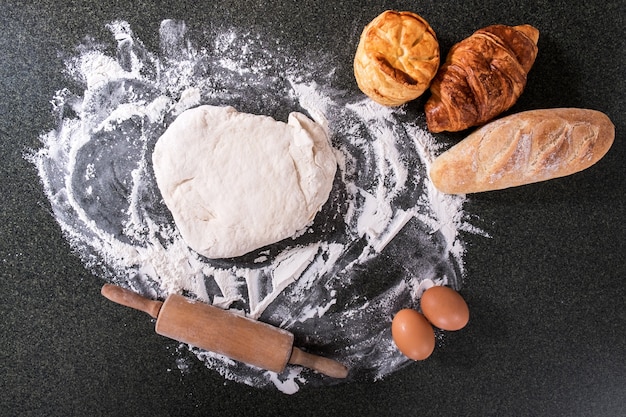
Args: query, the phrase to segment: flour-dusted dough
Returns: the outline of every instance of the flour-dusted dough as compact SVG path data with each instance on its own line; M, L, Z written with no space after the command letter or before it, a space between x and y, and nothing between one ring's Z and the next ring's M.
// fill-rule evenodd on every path
M268 117L241 113L230 107L201 106L183 112L157 141L152 157L157 184L183 238L192 249L209 258L235 257L291 236L311 222L329 196L337 167L337 162L327 134L324 128L300 113L291 113L287 124Z

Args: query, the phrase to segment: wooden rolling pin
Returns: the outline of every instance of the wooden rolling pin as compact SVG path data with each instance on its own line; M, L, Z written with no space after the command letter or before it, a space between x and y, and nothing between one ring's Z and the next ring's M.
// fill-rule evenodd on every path
M225 310L199 301L194 301L179 295L171 294L164 302L147 299L129 290L106 283L101 290L103 296L116 303L142 311L157 319L155 330L159 334L257 367L279 373L283 371L288 363L301 365L333 378L345 378L349 372L345 366L333 360L304 352L293 345L294 336L290 332Z

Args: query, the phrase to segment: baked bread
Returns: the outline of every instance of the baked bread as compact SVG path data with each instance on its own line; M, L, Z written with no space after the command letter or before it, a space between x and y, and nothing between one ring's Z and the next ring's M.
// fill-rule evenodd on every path
M525 87L528 74L535 60L538 51L537 44L539 33L537 29L529 25L514 26L492 25L479 30L467 38L452 47L431 85L430 90L432 94L425 106L428 129L433 132L450 131L459 131L486 123L515 104Z
M400 12L388 10L378 16L364 28L356 52L354 62L354 74L359 88L374 101L387 106L398 106L419 97L427 90L439 66L439 45L434 31L422 17L412 12Z
M599 111L574 108L532 110L515 114L492 122L477 130L435 159L430 168L430 178L437 189L449 194L462 194L501 189L547 180L572 174L585 169L594 164L606 154L614 141L615 129L609 118Z

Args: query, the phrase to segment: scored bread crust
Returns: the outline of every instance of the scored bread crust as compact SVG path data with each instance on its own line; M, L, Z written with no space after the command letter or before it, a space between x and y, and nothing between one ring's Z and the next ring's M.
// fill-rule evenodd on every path
M565 176L581 171L593 165L606 154L614 141L615 131L614 125L604 113L595 110L572 108L557 108L526 111L491 122L477 130L435 159L430 168L429 175L436 188L443 192L451 194L463 194L502 189Z
M419 97L429 86L439 67L439 45L434 31L422 17L414 13L405 11L401 12L389 10L379 15L365 27L361 35L354 61L354 74L359 88L374 101L387 106L398 106Z

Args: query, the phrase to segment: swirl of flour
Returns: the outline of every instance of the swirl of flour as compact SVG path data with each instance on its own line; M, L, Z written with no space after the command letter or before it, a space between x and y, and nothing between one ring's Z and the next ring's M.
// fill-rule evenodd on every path
M161 299L172 293L181 293L204 302L243 312L249 316L294 332L297 347L338 360L350 368L350 379L377 380L409 363L394 346L390 336L390 322L397 309L417 306L422 291L429 285L446 283L458 288L461 283L464 247L459 231L478 232L466 223L462 196L443 195L435 189L425 173L438 148L425 129L423 115L410 114L407 109L386 109L358 95L336 90L328 85L330 58L277 46L269 37L221 28L206 32L217 33L211 46L195 47L184 23L167 20L160 25L161 50L158 55L147 51L126 22L117 21L108 25L118 43L118 58L113 60L92 43L81 48L78 56L67 61L68 73L84 84L84 90L77 94L63 88L52 101L60 127L41 136L43 147L32 154L58 223L86 266L97 275L149 297ZM211 260L189 249L160 197L151 158L157 140L182 112L197 105L232 106L245 113L262 114L284 121L292 111L304 112L327 130L339 168L327 201L311 223L294 236L235 258ZM187 350L225 378L258 387L272 385L286 392L294 392L302 385L325 385L337 382L299 367L289 367L280 376L193 347L181 345L180 370L189 367Z

